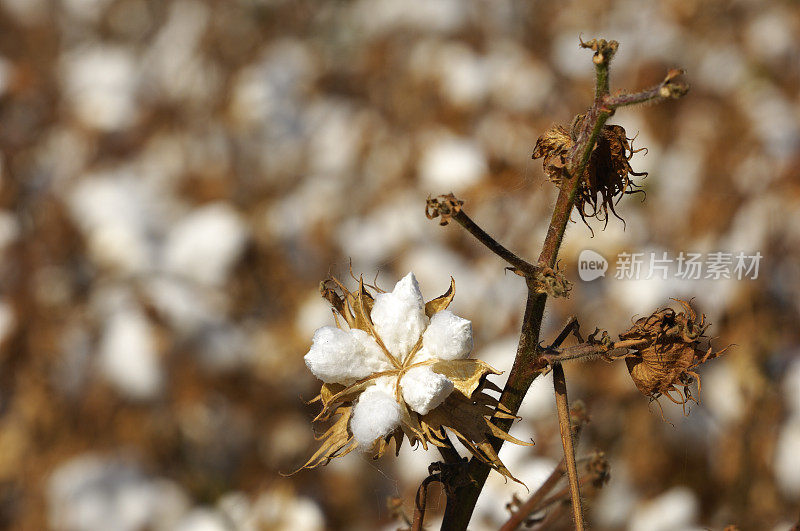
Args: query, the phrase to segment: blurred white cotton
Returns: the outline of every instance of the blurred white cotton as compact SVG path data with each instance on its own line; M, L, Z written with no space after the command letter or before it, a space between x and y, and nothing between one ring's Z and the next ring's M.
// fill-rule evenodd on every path
M157 349L153 328L140 310L134 306L118 308L108 317L103 333L100 345L100 368L105 378L121 392L131 398L138 399L154 398L161 390L164 379Z
M220 285L227 280L231 267L243 251L248 232L244 223L234 209L227 204L219 203L197 208L172 228L167 238L164 254L164 264L167 271L179 277L184 277L203 284Z
M467 139L455 137L442 137L434 140L429 144L425 146L419 168L420 176L423 188L432 194L458 193L478 183L483 177L487 169L487 162L482 149L474 142Z

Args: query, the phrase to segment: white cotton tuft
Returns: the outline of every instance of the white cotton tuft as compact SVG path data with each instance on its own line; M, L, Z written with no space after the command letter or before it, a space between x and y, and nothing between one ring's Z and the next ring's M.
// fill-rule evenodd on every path
M368 449L376 439L389 434L401 424L401 413L400 406L393 396L383 386L375 385L365 390L360 396L353 410L350 426L353 435L360 447Z
M441 404L454 389L454 384L442 374L435 373L430 366L421 366L410 369L402 378L400 382L403 398L410 408L421 415L424 415Z
M472 325L470 321L457 316L447 310L443 310L433 315L429 326L423 334L423 345L425 349L431 356L444 360L453 360L467 358L473 347Z
M363 363L368 369L371 375L372 374L392 369L393 367L383 349L379 346L377 342L371 335L364 331L359 329L353 329L349 332L356 340L362 348Z
M349 385L373 373L389 368L389 361L378 358L375 349L370 345L365 332L353 330L349 332L331 326L327 326L319 329L315 332L311 348L304 358L306 364L313 374L326 383L339 383L345 385Z
M428 324L428 320L424 310L424 301L417 281L413 273L409 273L396 284L392 292L377 294L371 315L376 331L390 352L401 360L406 356L417 342Z

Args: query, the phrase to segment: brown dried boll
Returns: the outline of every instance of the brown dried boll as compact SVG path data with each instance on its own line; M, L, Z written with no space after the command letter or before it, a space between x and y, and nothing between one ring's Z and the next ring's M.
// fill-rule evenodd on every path
M643 394L653 399L665 396L675 403L683 406L690 401L698 402L691 394L689 387L693 380L697 380L700 392L700 376L693 370L699 365L722 354L726 349L714 353L710 345L700 347L707 327L704 314L697 322L695 312L687 302L676 299L684 308L679 314L670 308L658 310L646 317L641 318L626 332L620 335L621 340L642 341L642 345L634 348L633 354L626 357L627 367L636 386Z
M618 125L606 125L603 129L595 145L577 190L576 205L582 220L588 225L586 218L594 217L607 224L609 211L616 217L624 222L615 210L615 206L624 194L645 193L632 181L631 176L646 176L648 172L635 172L629 163L632 156L643 149L634 150L631 143L633 139L627 138L624 128ZM583 118L577 118L571 135L564 126L556 126L545 132L537 141L533 154L532 159L543 158L543 167L548 180L560 185L563 180L577 133L575 131Z

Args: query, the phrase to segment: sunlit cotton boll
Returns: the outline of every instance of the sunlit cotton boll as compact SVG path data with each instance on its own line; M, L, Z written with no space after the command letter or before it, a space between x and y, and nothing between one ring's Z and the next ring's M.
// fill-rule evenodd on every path
M403 421L402 411L425 415L444 403L457 386L450 376L460 374L454 365L468 357L473 345L471 322L441 308L430 321L426 314L426 306L414 274L409 273L396 284L391 292L378 293L374 297L370 314L372 325L367 327L369 332L355 327L345 330L330 326L322 327L315 332L311 348L305 357L305 362L314 375L325 382L353 386L348 393L362 393L354 402L349 428L360 447L369 449L377 438L386 436L399 427ZM447 303L440 300L431 307L442 307ZM359 303L354 303L357 313L364 307ZM353 315L345 318L353 326Z

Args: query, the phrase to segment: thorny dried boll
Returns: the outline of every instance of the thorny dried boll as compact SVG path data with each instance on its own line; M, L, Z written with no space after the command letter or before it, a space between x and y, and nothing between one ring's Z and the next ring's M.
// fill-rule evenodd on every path
M631 143L633 139L627 138L624 128L618 125L608 125L603 127L595 145L577 190L576 207L585 224L587 218L594 217L608 225L609 210L618 219L623 220L615 211L615 206L624 194L645 193L632 181L631 176L646 176L648 172L635 172L630 165L631 156L643 149L634 150ZM578 130L583 120L581 116L576 119L571 132L562 126L558 125L545 132L537 141L532 157L534 159L543 158L544 172L548 179L560 186L565 178L569 178L568 167Z
M409 273L389 293L359 281L358 291L352 293L336 278L321 284L322 295L332 304L337 326L326 326L316 331L311 349L305 357L306 365L323 383L320 393L312 402L321 402L323 408L315 420L339 417L321 437L322 445L303 467L314 467L358 448L373 453L375 458L382 456L393 438L398 453L405 435L412 444L448 446L446 430L456 436L471 453L507 477L514 479L497 455L490 441L491 436L525 445L529 444L512 437L493 424L492 418L516 418L493 397L483 391L500 390L485 378L490 374L500 374L481 360L467 359L473 346L471 323L446 310L455 294L454 281L446 293L425 303L413 273Z
M627 367L636 386L645 395L655 399L663 395L683 407L689 401L697 401L691 394L689 386L696 378L700 392L700 376L693 370L699 365L722 354L726 349L714 352L709 343L701 347L701 341L705 338L704 333L708 326L703 314L698 322L696 314L687 302L676 299L682 305L684 311L678 312L670 308L664 308L636 321L628 331L620 335L620 339L625 340L641 341L643 345L635 347L633 354L626 357Z

